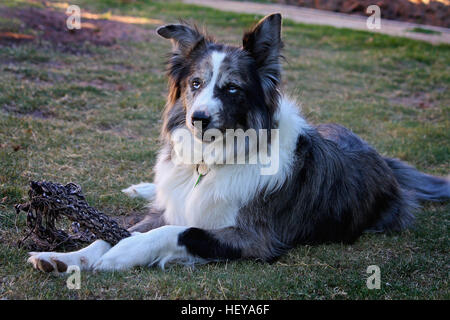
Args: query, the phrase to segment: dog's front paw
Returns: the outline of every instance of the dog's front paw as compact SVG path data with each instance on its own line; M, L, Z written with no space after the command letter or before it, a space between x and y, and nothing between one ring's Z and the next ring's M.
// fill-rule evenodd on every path
M29 254L30 256L27 261L27 262L32 264L35 269L45 272L49 273L50 272L62 273L67 271L68 265L59 257L57 253L51 252L41 252L39 253L35 252L30 252Z
M27 262L32 264L34 268L46 272L55 272L59 273L66 272L70 266L76 266L80 268L80 270L91 270L94 263L98 261L101 256L111 248L111 245L105 241L101 240L97 240L87 247L78 251L62 253L52 252L29 252L30 256Z

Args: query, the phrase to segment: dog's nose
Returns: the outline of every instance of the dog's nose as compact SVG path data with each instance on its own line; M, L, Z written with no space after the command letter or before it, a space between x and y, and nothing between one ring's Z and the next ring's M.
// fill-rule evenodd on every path
M211 121L211 117L207 111L195 111L193 114L191 119L193 127L195 124L195 122L201 122L202 126L202 131L203 131L207 128Z

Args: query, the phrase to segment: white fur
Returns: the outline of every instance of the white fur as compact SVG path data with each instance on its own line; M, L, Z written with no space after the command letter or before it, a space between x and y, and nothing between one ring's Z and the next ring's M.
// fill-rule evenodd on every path
M279 169L275 175L261 175L260 165L242 164L212 166L210 171L194 189L194 185L198 177L195 165L181 164L175 164L171 161L166 160L168 149L163 149L159 155L155 170L156 197L155 202L156 206L164 210L164 217L169 224L188 226L209 229L215 229L233 226L239 209L250 201L264 188L269 192L275 190L282 185L291 172L298 135L309 126L300 115L297 105L283 96L279 110L275 116L275 120L278 121L280 150L279 159Z
M77 251L67 253L47 252L29 252L30 256L27 262L31 263L36 269L39 260L43 260L49 262L54 268L56 271L56 264L55 259L64 263L68 266L74 265L79 267L81 271L82 270L91 270L93 266L101 257L104 254L111 248L111 245L105 241L101 240L97 240L89 246Z
M214 97L214 89L216 85L219 73L220 66L227 55L223 52L213 51L211 55L212 67L212 76L204 89L202 89L198 96L194 101L192 106L187 115L187 119L191 119L192 115L195 111L207 111L211 116L214 120L215 115L219 112L222 104L220 100ZM187 121L188 125L191 121Z
M132 198L140 197L149 201L151 201L155 198L156 194L156 188L155 184L151 183L149 183L141 182L141 183L134 185L131 186L125 189L120 190Z
M94 265L94 270L101 270L108 271L129 269L136 266L145 266L157 264L163 268L166 263L176 261L187 263L191 263L197 260L202 260L195 258L187 252L186 247L178 245L178 238L179 234L186 230L188 227L172 226L167 225L147 232L129 237L122 240L110 250L101 257Z

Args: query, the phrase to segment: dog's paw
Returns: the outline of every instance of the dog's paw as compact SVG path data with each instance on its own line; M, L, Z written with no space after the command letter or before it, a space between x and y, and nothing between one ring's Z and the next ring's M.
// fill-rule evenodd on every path
M49 272L58 273L65 273L70 266L76 266L83 270L86 270L90 268L90 263L87 256L83 255L78 252L59 253L55 252L30 252L27 262L32 264L33 267L38 270L49 273Z
M69 267L74 266L78 267L81 270L92 270L92 267L100 258L104 254L111 248L111 245L105 241L101 240L97 240L89 246L77 251L64 253L50 252L31 252L27 262L32 264L34 268L46 272L50 272L61 273L66 272Z
M130 197L133 198L139 197L147 200L150 201L154 199L156 195L156 188L155 184L151 183L139 183L141 184L134 185L122 190L121 191Z
M60 254L52 252L30 252L29 254L30 256L26 262L33 264L31 265L36 269L48 273L52 272L57 273L63 273L67 271L68 265L61 257Z

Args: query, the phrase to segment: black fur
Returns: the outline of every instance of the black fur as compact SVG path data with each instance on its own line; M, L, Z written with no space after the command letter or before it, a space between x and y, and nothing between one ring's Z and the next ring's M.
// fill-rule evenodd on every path
M288 249L299 244L313 244L337 242L351 244L365 231L388 232L402 231L414 221L413 213L420 200L438 200L450 197L450 184L448 180L424 174L398 160L383 158L367 143L346 128L332 123L309 128L298 137L292 172L279 189L262 191L240 209L233 227L216 230L205 230L190 228L179 236L179 244L185 246L190 253L206 259L222 259L255 258L271 261ZM214 88L214 96L223 102L222 128L243 128L266 129L278 127L273 118L280 102L279 86L281 82L280 51L283 45L280 38L281 16L277 14L264 18L250 31L244 35L242 48L221 45L185 26L166 26L157 31L165 37L174 40L176 45L168 66L169 84L169 97L164 117L163 136L167 138L174 129L185 125L186 107L182 90L189 90L186 83L200 61L214 51L226 52L227 56L223 63L227 69L223 71L235 70L243 80L243 88L238 94L231 96L221 87Z
M417 199L429 201L438 201L446 198L450 198L450 185L446 179L425 174L397 159L385 158L384 159L394 173L398 182L404 189L412 191Z
M223 259L234 260L242 257L241 249L233 247L233 246L220 241L214 237L214 235L207 231L197 228L189 228L178 236L178 244L186 246L189 253L205 259Z
M255 61L256 71L260 78L260 81L264 89L264 96L266 104L271 108L272 112L276 110L279 99L279 93L278 88L281 78L280 51L283 46L281 39L281 14L273 14L263 19L250 31L246 33L243 38L243 47L245 51L249 52Z

